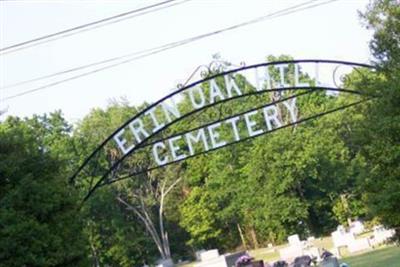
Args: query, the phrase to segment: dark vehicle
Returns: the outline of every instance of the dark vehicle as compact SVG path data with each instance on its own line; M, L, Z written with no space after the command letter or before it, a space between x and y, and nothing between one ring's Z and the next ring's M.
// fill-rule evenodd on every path
M274 267L287 267L289 266L287 262L285 261L278 261L274 263L273 266Z
M313 263L313 259L309 256L299 256L301 257L296 257L292 266L295 267L309 267Z
M318 266L321 267L340 267L338 260L333 254L326 250L325 249L321 256L322 257L322 261L320 262Z

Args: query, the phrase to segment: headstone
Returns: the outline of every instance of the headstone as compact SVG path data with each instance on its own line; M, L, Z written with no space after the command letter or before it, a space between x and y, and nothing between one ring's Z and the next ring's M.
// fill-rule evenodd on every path
M174 265L172 259L165 259L163 260L158 260L157 263L156 267L173 267Z
M354 235L358 235L362 233L363 231L364 233L365 228L362 222L357 220L357 221L352 222L350 226L350 233L353 233Z
M200 253L200 260L203 261L207 261L211 259L217 258L219 255L218 249L215 249L206 251Z
M293 261L295 257L302 256L303 254L303 249L301 245L290 245L290 246L283 248L279 250L280 258L287 261Z
M344 233L340 230L338 230L336 231L331 233L333 244L334 242L334 247L339 248L337 247L347 246L353 241L355 240L354 235L351 233Z
M206 252L206 250L202 249L195 252L196 260L197 261L201 261L201 255L200 257L201 253Z
M306 239L308 240L306 241L311 242L315 240L315 237L313 236L311 236Z
M394 236L395 232L394 230L386 229L381 225L377 225L379 226L374 226L373 230L374 230L373 238L372 241L372 245L378 245L382 243L383 243L389 239Z
M292 235L288 237L288 241L291 247L293 244L294 246L299 245L301 245L301 242L299 237L296 233L295 235Z
M227 265L226 260L224 255L221 255L221 256L196 263L195 262L194 267L231 267Z
M211 250L200 253L200 256L201 262L196 263L195 262L194 267L235 267L235 263L238 258L246 254L246 252L245 251L227 254L223 255L219 255L218 250L214 249L215 250Z
M337 231L343 234L347 233L346 232L346 230L344 226L342 225L338 225L337 227Z
M365 250L371 249L371 247L368 238L362 238L360 239L356 239L349 243L348 245L348 249L350 253L352 253Z

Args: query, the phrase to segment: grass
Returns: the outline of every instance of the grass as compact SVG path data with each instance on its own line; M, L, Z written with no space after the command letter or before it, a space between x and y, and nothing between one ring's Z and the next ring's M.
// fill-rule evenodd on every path
M269 248L263 248L249 251L249 254L253 257L258 260L263 260L267 262L272 262L280 259L279 250L281 249L288 246L288 244L284 244L284 245L275 246L273 249ZM325 237L323 238L317 238L311 242L312 245L319 248L324 248L329 250L333 248L333 244L332 239L331 237Z
M345 258L340 261L347 263L350 267L400 267L400 247L389 247L377 250L359 255Z
M378 249L368 252L343 258L340 262L345 262L351 267L400 267L400 247L395 246L391 246ZM256 259L260 260L261 259L267 262L272 262L279 259L279 254L278 250L286 246L286 244L270 248L263 248L255 250L249 251L249 254ZM322 248L331 249L333 245L331 237L325 237L316 239L312 242L314 246ZM193 262L182 266L183 267L191 267L195 264ZM342 251L344 255L349 253L346 251Z

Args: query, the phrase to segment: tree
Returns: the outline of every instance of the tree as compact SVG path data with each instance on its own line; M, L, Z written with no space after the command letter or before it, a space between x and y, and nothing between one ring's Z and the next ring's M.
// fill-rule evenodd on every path
M358 79L357 85L379 95L376 99L366 106L365 114L365 120L362 124L363 135L359 137L365 144L360 151L360 155L365 158L367 170L362 185L365 192L365 198L368 210L371 214L378 217L383 224L396 229L398 239L400 235L400 214L399 210L400 196L400 113L399 105L400 97L400 6L397 0L377 0L370 4L366 12L362 16L368 27L374 31L373 38L370 43L371 50L376 59L375 63L378 69L376 75L367 75Z
M116 257L107 250L118 247L113 251L124 255L125 262L137 262L137 258L131 255L142 255L142 259L148 262L154 260L154 252L158 251L162 259L168 259L172 257L170 249L170 240L167 229L169 222L165 220L165 211L169 196L177 186L181 180L179 173L181 168L177 165L161 171L146 172L107 186L97 190L94 194L114 196L106 200L116 203L112 205L103 202L104 205L110 205L116 209L115 213L109 214L109 218L122 218L117 220L123 224L140 224L144 231L131 231L119 230L112 226L109 231L100 231L104 228L98 221L91 219L92 225L88 232L97 238L90 238L92 250L92 259L96 262L112 264L118 262ZM76 146L83 160L83 155L87 155L105 138L117 127L136 114L138 110L144 109L147 105L146 103L139 107L132 107L125 101L114 101L106 110L96 109L80 122L75 133L75 140ZM136 170L145 170L151 160L149 151L145 150L145 153L135 153L128 158L124 162L113 175L116 179L125 172L132 172ZM127 234L134 234L138 240L146 240L146 242L138 242L125 251L121 251L123 245L109 246L106 240L115 240L113 235L116 231L121 233L121 241L125 239ZM106 149L102 160L97 160L96 164L100 164L98 169L106 170L112 165L113 154L119 152L111 147ZM88 218L95 217L99 218L107 224L106 220L107 216L98 213L98 203L90 199L85 204ZM109 253L109 258L105 257L99 253ZM153 240L153 246L149 246L148 240ZM151 257L146 251L153 251ZM92 178L88 174L87 179Z
M65 173L68 163L64 160L62 140L69 139L70 126L66 124L60 113L56 112L47 116L36 116L31 119L21 119L9 117L0 126L0 266L86 266L86 241L82 234L82 222L78 208L76 195L73 188L68 185Z

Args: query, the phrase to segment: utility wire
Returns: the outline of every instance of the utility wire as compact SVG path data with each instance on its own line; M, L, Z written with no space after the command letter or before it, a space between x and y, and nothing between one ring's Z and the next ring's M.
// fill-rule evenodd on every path
M143 15L174 6L179 5L192 0L185 0L178 2L175 2L179 0L168 0L133 10L119 14L99 20L78 26L43 36L19 43L6 47L0 49L0 54L6 54L14 52L31 47L63 38L83 32L91 30L111 24Z
M168 48L172 46L179 45L183 42L190 41L195 41L209 36L217 34L221 32L231 30L238 27L245 26L241 24L243 24L252 22L253 20L214 32L206 34L167 44L152 48L139 51L100 61L76 67L62 71L47 75L38 77L20 82L4 86L0 88L0 90L6 89L37 81L50 78L88 68L107 63L124 59L130 57L136 56L140 54L147 53L163 48ZM283 15L287 15L280 13L291 11L292 9L296 9L309 4L318 0L313 0L308 2L307 2L294 6L278 11L256 19L256 20L262 19L272 18L272 16ZM326 4L325 3L321 3L316 5ZM314 5L309 7L315 7ZM299 9L295 12L300 11ZM252 23L259 22L255 21Z
M267 15L256 19L252 22L253 20L244 23L238 24L228 28L221 29L221 30L205 34L179 41L166 44L148 49L143 50L130 53L116 57L107 59L76 67L62 71L47 75L38 77L20 82L4 86L0 88L0 90L14 87L33 82L54 77L76 71L115 61L121 60L126 58L136 56L140 54L147 53L163 48L168 48L168 47L177 45L187 41L193 41L207 37L210 35L214 35L224 31L232 30L238 27L245 26L250 23L255 23L262 19L266 19L280 14L280 13L289 11L317 1L318 0L312 0L307 2L284 9Z
M310 4L318 0L312 0L304 3L300 4L274 12L261 17L238 24L215 31L185 39L180 41L170 43L160 46L113 58L89 64L46 76L48 78L71 72L91 67L113 61L128 58L122 61L92 70L84 73L51 83L10 96L3 99L4 100L9 100L57 85L66 82L73 80L92 74L111 68L124 64L168 50L179 46L225 32L229 31L265 20L284 16L331 3L340 0L331 0L318 3L311 5ZM38 80L39 78L34 79Z

